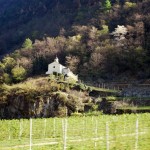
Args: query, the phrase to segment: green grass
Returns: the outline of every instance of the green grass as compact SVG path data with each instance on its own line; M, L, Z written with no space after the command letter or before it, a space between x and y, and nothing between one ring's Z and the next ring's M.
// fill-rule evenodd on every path
M123 101L128 100L145 100L143 101L148 100L146 101L150 100L150 97L141 97L143 98L137 97L120 97L112 96L108 96L105 98L109 101L118 101L125 100Z
M120 90L115 90L103 88L94 87L92 86L87 86L93 89L92 90L103 92L116 93L120 92L118 91Z
M91 90L102 92L112 93L116 93L121 92L119 90L115 90L111 89L102 88L91 86L85 85L87 89L90 88L91 88ZM62 83L67 84L69 83L66 81L58 81L58 83ZM81 85L78 83L73 83L74 86ZM69 84L71 84L70 82ZM83 82L83 84L84 84L84 83Z
M123 107L118 109L127 110L150 110L150 106L142 106L138 107L132 106L134 107Z
M44 81L43 82L42 86L45 85L45 87L48 83L49 85L48 81L48 77L39 77L37 78L30 78L27 80L23 82L15 84L9 85L3 84L3 88L7 90L16 89L16 88L28 90L35 90L39 88L43 88L37 84L39 83L38 82Z
M130 150L135 149L136 137L136 120L138 119L139 122L138 127L138 149L142 150L149 150L150 144L150 120L150 116L149 112L144 114L119 115L106 115L79 117L70 117L66 119L67 125L67 150L105 150L107 141L106 135L108 134L109 146L110 150L118 150L116 149L125 150ZM65 118L49 118L47 119L33 119L32 140L33 145L32 150L63 150L63 136L65 123ZM29 141L30 131L29 133L30 121L25 119L23 120L0 120L0 149L5 150L5 149L10 150L29 150ZM45 145L37 145L35 144L45 143ZM106 123L108 126L108 130L106 130Z

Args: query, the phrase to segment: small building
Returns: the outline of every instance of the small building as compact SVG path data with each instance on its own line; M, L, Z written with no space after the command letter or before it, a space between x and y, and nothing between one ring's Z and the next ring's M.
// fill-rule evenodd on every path
M74 72L70 71L70 69L64 66L59 63L59 59L57 57L53 60L55 61L51 63L48 65L48 72L47 70L46 74L53 74L55 72L61 74L63 74L65 77L75 79L73 80L78 81L78 76L72 73Z

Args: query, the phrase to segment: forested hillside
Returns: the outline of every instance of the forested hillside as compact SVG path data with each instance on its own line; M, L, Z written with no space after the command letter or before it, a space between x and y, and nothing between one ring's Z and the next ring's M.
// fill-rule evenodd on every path
M85 24L87 24L85 17L89 20L90 18L94 17L95 9L99 9L100 8L98 2L98 0L95 1L85 0L81 2L77 0L18 0L10 0L4 1L6 0L0 0L0 50L0 54L6 53L12 49L14 49L20 45L24 40L26 37L30 37L33 40L37 39L41 39L45 36L49 35L50 36L58 36L61 28L70 29L72 25L76 22L80 24L80 21ZM93 11L88 13L87 14L88 11ZM82 3L82 7L81 9L81 5Z
M68 66L74 73L78 74L81 79L95 81L102 79L110 80L115 79L128 80L129 78L140 79L145 79L150 77L150 67L149 69L150 61L150 0L101 0L38 0L18 0L6 0L8 1L0 0L0 54L6 54L13 50L16 50L2 59L0 65L1 82L10 83L19 82L31 76L46 73L48 63L52 62L56 55L60 58L60 62Z

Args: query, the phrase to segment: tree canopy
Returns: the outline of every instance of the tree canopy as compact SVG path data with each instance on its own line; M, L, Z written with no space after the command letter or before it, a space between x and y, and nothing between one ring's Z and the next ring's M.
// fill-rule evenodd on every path
M32 48L32 42L28 37L24 42L22 46L22 48L28 49Z

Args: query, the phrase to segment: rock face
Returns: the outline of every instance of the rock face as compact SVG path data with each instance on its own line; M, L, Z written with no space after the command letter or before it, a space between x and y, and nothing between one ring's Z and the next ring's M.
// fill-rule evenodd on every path
M73 112L75 112L78 107L78 111L84 111L84 105L83 101L85 101L85 99L83 98L79 98L72 95L68 94L64 92L53 92L55 93L45 94L40 94L40 93L31 99L32 98L27 95L22 93L21 95L10 96L9 95L8 100L6 103L0 104L0 116L1 120L3 118L7 119L7 118L11 119L16 118L28 118L32 117L36 118L43 117L47 117L64 116L69 115Z
M12 99L6 104L1 105L0 111L1 109L0 118L25 118L36 117L34 118L41 117L54 117L56 114L61 104L60 103L58 107L58 101L54 99L51 97L45 97L38 99L37 99L33 102L34 101L29 101L25 100L21 97L17 97L13 99ZM64 115L63 113L62 115Z

